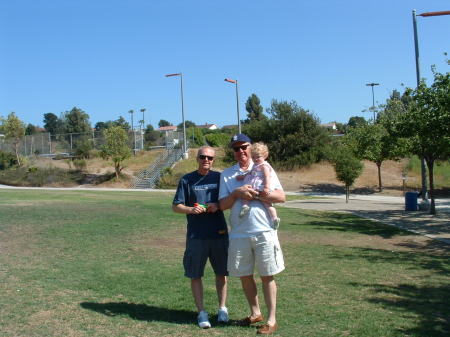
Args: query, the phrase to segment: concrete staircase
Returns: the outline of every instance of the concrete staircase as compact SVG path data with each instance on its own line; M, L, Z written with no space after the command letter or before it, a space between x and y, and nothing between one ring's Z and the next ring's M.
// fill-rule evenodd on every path
M167 147L165 151L147 168L140 171L134 178L130 186L131 188L140 189L148 189L155 188L157 183L161 176L163 169L170 167L176 162L183 158L183 148L176 148L172 145Z

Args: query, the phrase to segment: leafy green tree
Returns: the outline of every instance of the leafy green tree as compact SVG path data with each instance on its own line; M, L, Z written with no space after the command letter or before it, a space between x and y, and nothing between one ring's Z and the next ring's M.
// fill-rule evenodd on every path
M253 121L258 121L262 120L267 119L263 112L263 108L260 103L260 100L256 94L253 94L247 99L245 107L247 112L247 119L243 122L248 123L249 123Z
M19 153L20 143L25 134L25 126L23 122L16 116L14 112L11 112L8 116L3 125L3 129L5 133L5 139L11 141L13 146L17 162L20 167L21 163Z
M158 125L160 128L166 126L171 126L172 124L166 120L161 119L158 123Z
M400 114L394 119L390 121L389 131L396 135L402 137L409 138L410 144L410 151L420 157L425 159L429 173L429 195L431 200L430 209L431 214L436 214L434 191L434 164L436 160L446 160L450 158L450 72L444 74L437 72L433 69L434 75L434 82L429 88L423 80L415 90L407 89L406 94L411 97L411 102L406 113Z
M38 133L37 128L38 127L34 125L30 123L29 123L26 128L25 131L25 135L32 135Z
M384 161L389 160L397 160L403 157L406 153L407 148L405 142L400 139L400 138L390 135L382 123L370 123L356 127L350 128L344 140L352 147L355 154L358 158L368 160L376 164L378 172L379 191L382 191L381 167Z
M268 145L270 152L270 160L285 168L293 168L311 164L326 158L326 148L330 140L330 137L326 130L320 126L319 119L308 111L298 106L296 102L279 101L273 100L271 106L268 110L270 117L266 120L255 121L244 125L244 132L248 134L253 141L262 141Z
M352 116L351 118L350 116L348 123L347 122L348 127L357 127L362 125L366 125L367 123L367 122L364 117L358 116Z
M126 131L122 127L118 126L114 126L104 130L103 133L105 140L105 145L103 145L101 149L100 154L103 159L112 159L115 169L116 179L119 179L119 175L123 168L122 165L123 161L130 157L131 157L131 150L128 145L128 136Z
M153 129L155 128L150 124L148 124L145 130L144 135L144 139L146 143L150 144L154 144L162 135L162 133Z
M112 121L112 125L116 126L120 126L121 127L125 130L127 131L131 129L131 127L129 123L127 122L123 116L119 116L119 118L113 122Z
M63 125L63 121L56 116L55 114L51 113L45 113L44 116L43 123L44 121L44 127L46 131L53 135L64 132L62 129Z
M89 115L82 110L76 107L75 107L68 111L64 112L65 130L66 133L87 133L91 131L91 128L89 120Z
M194 122L187 120L185 120L185 127L186 129L192 127L196 127L196 124ZM177 126L178 131L182 131L183 129L183 123L179 123Z
M363 168L363 164L354 154L351 148L344 145L342 145L335 148L333 154L332 163L334 167L337 179L345 184L346 196L346 203L348 203L350 191L350 187L354 184L355 180L359 177L362 172Z

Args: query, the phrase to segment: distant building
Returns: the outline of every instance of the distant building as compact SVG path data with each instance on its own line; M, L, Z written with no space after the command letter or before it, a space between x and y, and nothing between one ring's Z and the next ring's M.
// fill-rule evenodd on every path
M206 123L202 125L197 125L197 128L212 130L217 130L218 128L216 124L208 124Z
M159 131L164 132L167 137L169 134L174 132L177 131L177 127L175 126L164 126L157 129L157 131Z
M336 123L334 122L329 123L322 124L319 126L326 128L330 130L336 131L337 129Z

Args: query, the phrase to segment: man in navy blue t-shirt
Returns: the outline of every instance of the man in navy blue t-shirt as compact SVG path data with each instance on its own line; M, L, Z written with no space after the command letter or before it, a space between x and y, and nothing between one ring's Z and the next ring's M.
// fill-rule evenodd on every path
M208 257L216 275L216 288L219 301L218 322L224 323L228 322L228 312L226 307L227 281L227 268L228 234L225 218L223 213L219 208L218 200L220 179L220 173L211 170L216 150L207 146L199 148L197 155L198 169L185 175L180 179L173 203L172 208L174 212L187 214L187 227L186 248L183 261L185 276L191 279L191 289L198 311L198 325L202 328L211 328L208 313L204 310L203 295L203 287L202 278Z

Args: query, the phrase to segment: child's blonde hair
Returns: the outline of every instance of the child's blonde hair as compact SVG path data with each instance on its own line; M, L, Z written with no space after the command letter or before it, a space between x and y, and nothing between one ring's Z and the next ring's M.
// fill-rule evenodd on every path
M258 143L253 143L251 147L251 152L252 156L255 155L261 156L265 158L263 159L267 159L269 153L267 145L266 145L262 142L256 142Z

